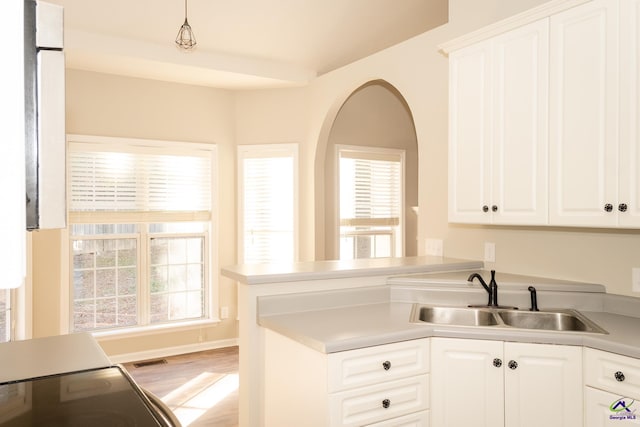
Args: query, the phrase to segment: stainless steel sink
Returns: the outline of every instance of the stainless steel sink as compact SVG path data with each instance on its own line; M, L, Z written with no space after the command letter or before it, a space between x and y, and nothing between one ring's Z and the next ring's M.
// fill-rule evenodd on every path
M510 310L508 311L499 311L498 314L505 325L518 328L527 329L549 330L560 331L587 332L606 333L604 330L581 314L574 310L537 311L528 311Z
M455 307L431 306L423 306L415 305L412 316L415 321L419 321L437 324L465 326L493 326L498 324L498 320L493 312L487 309Z
M563 309L544 311L534 311L481 307L463 307L433 306L416 303L412 309L410 321L417 324L422 322L441 325L460 326L480 326L539 330L552 331L597 333L606 334L606 331L577 311L570 309Z

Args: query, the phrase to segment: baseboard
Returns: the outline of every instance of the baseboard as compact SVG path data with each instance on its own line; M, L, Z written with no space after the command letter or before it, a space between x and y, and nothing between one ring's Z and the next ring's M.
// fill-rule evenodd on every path
M184 354L227 347L236 346L238 345L238 338L233 339L230 339L214 341L210 341L199 343L180 346L169 347L165 347L157 349L137 352L113 355L108 356L113 363L126 363L154 359Z

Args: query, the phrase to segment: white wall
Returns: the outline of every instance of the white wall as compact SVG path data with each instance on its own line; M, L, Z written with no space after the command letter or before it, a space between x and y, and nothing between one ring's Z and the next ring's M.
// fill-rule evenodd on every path
M235 264L235 167L234 97L232 92L223 90L74 70L67 70L66 85L66 127L67 133L209 143L215 143L218 149L219 167L218 199L220 204L218 238L219 253L216 262L218 266ZM32 233L33 331L34 337L57 335L64 331L63 324L68 321L61 308L67 285L62 276L64 257L64 234L59 230L44 230ZM235 283L215 272L219 285L219 304L230 308L229 318L214 326L193 328L174 333L161 333L150 336L101 341L101 345L109 355L151 351L162 348L205 345L237 338L237 296Z

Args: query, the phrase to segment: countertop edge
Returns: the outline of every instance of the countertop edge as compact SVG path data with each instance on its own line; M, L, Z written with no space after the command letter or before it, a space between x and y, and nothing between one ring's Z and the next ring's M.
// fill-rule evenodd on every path
M226 277L247 285L258 285L299 281L309 281L361 277L366 277L382 275L389 276L447 271L479 269L483 267L483 261L466 260L428 256L392 258L377 258L365 260L341 261L320 261L275 265L241 265L224 267L220 270L222 275Z

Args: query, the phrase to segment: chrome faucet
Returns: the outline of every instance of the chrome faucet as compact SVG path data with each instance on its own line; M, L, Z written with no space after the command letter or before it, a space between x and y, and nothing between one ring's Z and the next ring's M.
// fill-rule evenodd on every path
M488 301L487 306L492 307L498 307L498 288L497 284L495 280L495 270L491 270L491 280L488 286L482 277L479 273L474 273L469 276L468 282L473 283L473 279L478 279L480 283L487 292L488 294Z

